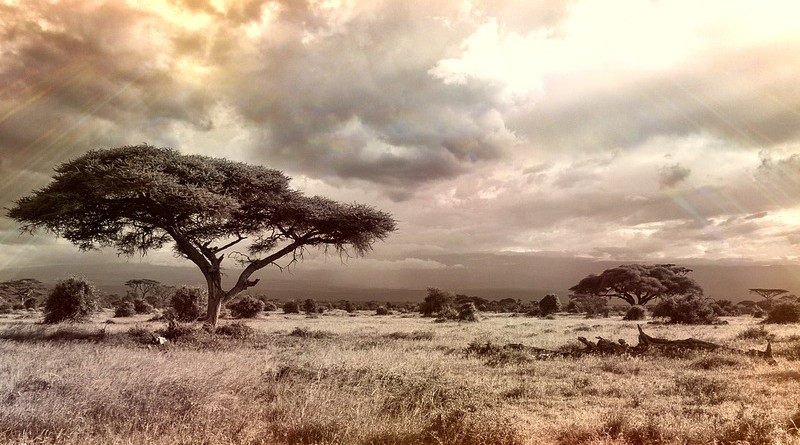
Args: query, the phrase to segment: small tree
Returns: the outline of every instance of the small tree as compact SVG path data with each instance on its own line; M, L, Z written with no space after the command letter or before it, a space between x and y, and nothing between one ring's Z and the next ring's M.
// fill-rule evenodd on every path
M561 304L556 294L547 294L543 299L539 301L539 312L541 316L546 316L557 312L561 310Z
M790 292L786 289L772 288L753 288L748 290L752 294L756 294L760 296L766 300L771 301L776 297L783 294Z
M283 304L282 309L285 314L299 313L300 311L300 306L296 301L292 300L287 302Z
M717 321L717 317L712 308L708 300L697 295L689 295L682 297L666 298L656 305L653 311L653 316L667 318L669 323L688 324L711 324Z
M251 296L245 296L237 301L228 305L232 316L236 318L254 318L264 310L264 304L261 300Z
M31 278L23 278L25 279L12 280L0 282L0 294L7 296L9 300L24 305L26 300L33 298L39 298L45 294L45 286L41 281Z
M189 322L198 320L203 313L203 307L206 297L205 292L200 288L184 286L178 289L172 297L170 302L173 310L178 321Z
M470 302L465 302L460 306L458 313L458 320L465 322L479 322L478 311L474 303Z
M66 321L75 322L79 322L86 321L97 308L97 303L99 292L93 284L84 278L72 277L59 282L51 292L46 301L44 311L44 323L57 323Z
M319 308L317 302L313 299L304 299L300 309L307 315L316 314Z
M431 287L427 289L428 293L419 309L421 314L425 317L430 317L439 314L448 308L450 308L454 299L454 296L451 292L443 291L438 288Z

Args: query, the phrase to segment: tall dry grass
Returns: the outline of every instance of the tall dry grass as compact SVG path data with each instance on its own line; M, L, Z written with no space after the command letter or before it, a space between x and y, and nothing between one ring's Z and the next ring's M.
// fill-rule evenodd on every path
M519 357L492 361L492 357L465 353L469 343L520 343L553 349L576 343L576 336L622 338L636 344L636 324L615 319L590 320L561 316L554 320L504 316L487 317L479 323L436 323L416 317L336 314L317 317L273 315L249 323L256 332L246 338L213 336L197 330L163 348L144 344L147 332L165 327L137 316L108 325L101 323L55 327L32 324L30 320L0 320L0 443L117 444L637 444L649 443L800 444L790 421L800 410L800 362L792 355L800 343L794 326L769 327L766 333L744 333L755 326L753 319L731 319L730 325L714 327L647 326L650 335L672 338L696 337L740 348L762 347L769 334L780 363L773 367L757 359L737 355L686 353L667 357L606 357L558 358L542 361Z

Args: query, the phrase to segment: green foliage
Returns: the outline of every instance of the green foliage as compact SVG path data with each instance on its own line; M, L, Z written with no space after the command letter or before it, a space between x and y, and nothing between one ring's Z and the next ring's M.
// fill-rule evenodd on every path
M173 309L175 317L178 321L188 322L195 321L203 314L206 301L206 294L202 289L184 286L178 289L172 297L170 303L172 309Z
M577 294L610 297L614 297L622 299L631 305L643 305L658 298L675 297L686 295L702 295L702 289L694 280L687 276L691 269L671 264L645 265L640 264L628 264L605 270L599 275L590 274L569 290Z
M764 321L764 323L774 323L779 324L800 323L800 305L793 303L778 303L769 311L767 316Z
M656 305L653 311L653 316L667 318L669 323L688 324L711 324L717 321L717 317L710 305L708 300L698 295L686 295L688 296L673 298L666 298Z
M254 318L264 310L264 304L261 300L251 296L245 296L237 301L228 305L229 308L233 317L238 318Z
M438 288L431 287L427 289L428 294L420 305L419 310L424 317L430 317L435 315L439 315L445 310L451 306L455 297L451 292L443 291Z
M546 316L561 310L561 304L556 294L547 294L539 303L539 312L541 316Z
M300 312L300 306L296 301L292 300L287 302L283 304L282 309L285 314L289 314L298 313Z
M635 305L630 307L623 318L623 320L642 320L646 319L646 309L639 305Z
M127 300L123 300L118 302L115 308L114 317L130 317L136 314L135 307L133 302Z
M71 277L58 282L47 298L44 309L44 323L57 323L66 321L75 322L80 322L88 320L92 313L97 310L97 303L99 292L93 284L84 278L76 277Z

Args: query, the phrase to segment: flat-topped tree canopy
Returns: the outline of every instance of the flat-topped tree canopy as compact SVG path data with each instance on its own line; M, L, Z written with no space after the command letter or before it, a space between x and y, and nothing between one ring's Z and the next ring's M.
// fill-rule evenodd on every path
M703 295L702 289L688 274L693 270L673 264L657 264L653 265L639 264L627 264L605 270L599 275L592 274L584 278L569 290L579 295L586 295L602 297L614 297L622 299L631 305L644 305L658 298L671 297L693 294Z
M783 294L790 292L786 289L774 288L753 288L749 289L750 293L754 293L762 297L767 300L771 300L776 297Z
M293 261L304 248L311 246L332 247L341 255L362 255L369 251L375 241L384 239L396 229L396 222L390 214L362 204L344 204L320 196L308 197L289 187L290 177L275 169L200 155L183 155L173 149L140 145L91 151L80 157L56 167L53 180L48 186L16 201L7 214L22 223L22 230L32 233L38 229L45 229L74 243L82 250L112 247L124 255L143 254L171 243L175 253L195 263L207 279L209 290L208 322L215 325L220 306L248 287L256 284L249 277L256 271L291 253ZM244 268L233 287L226 291L221 288L221 262L232 253Z

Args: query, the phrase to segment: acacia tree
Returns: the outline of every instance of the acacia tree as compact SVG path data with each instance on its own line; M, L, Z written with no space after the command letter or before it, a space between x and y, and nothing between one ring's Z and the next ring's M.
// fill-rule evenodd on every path
M140 145L91 151L80 157L56 167L53 180L48 186L16 201L7 214L21 223L23 231L32 233L41 228L65 238L83 250L112 247L124 255L144 254L171 244L176 254L193 262L205 277L208 289L207 323L216 326L221 306L259 281L250 277L257 271L272 264L282 268L295 263L309 246L331 249L344 256L360 256L369 251L375 241L384 239L397 228L390 214L362 204L344 204L322 197L308 197L289 187L289 177L274 169L205 156L183 155L172 149ZM225 291L222 286L222 264L227 255L243 267L233 285ZM283 258L288 262L280 266L277 261Z
M0 283L0 292L11 295L18 300L19 304L24 304L27 299L34 297L38 297L43 295L46 288L42 282L36 279L30 278L5 281Z
M600 297L614 297L622 299L631 305L642 305L659 298L688 295L702 295L702 289L688 274L693 270L672 264L645 265L641 264L629 264L605 270L599 275L592 274L584 278L576 285L569 289L576 294Z
M755 293L763 298L768 301L772 301L776 297L783 294L790 292L786 289L772 288L752 288L754 289L749 289L750 293Z

